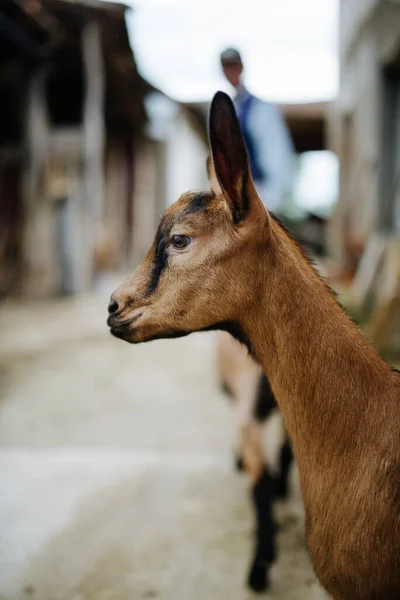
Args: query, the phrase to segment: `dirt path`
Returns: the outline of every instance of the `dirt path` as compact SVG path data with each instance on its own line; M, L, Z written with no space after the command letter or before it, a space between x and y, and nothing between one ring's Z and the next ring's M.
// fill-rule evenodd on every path
M213 336L208 334L132 347L110 337L104 324L107 291L84 299L40 304L1 305L0 314L0 596L1 600L132 600L150 598L165 600L240 600L252 597L242 586L250 553L252 522L246 479L233 471L232 450L235 429L232 410L217 387L213 361ZM279 508L280 536L280 558L274 569L270 599L305 600L320 598L304 548L302 510L294 472L292 500Z

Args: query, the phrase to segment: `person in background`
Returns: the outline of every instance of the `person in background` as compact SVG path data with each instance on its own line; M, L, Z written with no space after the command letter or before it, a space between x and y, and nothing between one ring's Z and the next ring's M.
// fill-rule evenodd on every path
M220 57L222 69L226 78L236 91L236 95L233 100L242 131L248 150L251 172L258 192L262 201L269 210L274 212L279 211L292 184L293 158L293 146L290 134L280 110L276 105L261 100L250 93L242 83L243 65L240 53L234 48L228 48L222 52Z

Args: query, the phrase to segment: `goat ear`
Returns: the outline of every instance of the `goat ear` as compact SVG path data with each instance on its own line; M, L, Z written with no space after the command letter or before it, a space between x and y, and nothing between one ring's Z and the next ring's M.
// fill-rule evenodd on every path
M253 200L260 202L257 195L250 171L247 151L233 103L229 96L222 92L217 92L212 100L209 119L209 135L212 157L216 178L231 211L234 223L238 224L246 218L250 212Z
M219 195L223 193L218 181L215 171L214 165L213 162L211 155L208 155L207 160L207 173L210 184L211 189L214 194Z

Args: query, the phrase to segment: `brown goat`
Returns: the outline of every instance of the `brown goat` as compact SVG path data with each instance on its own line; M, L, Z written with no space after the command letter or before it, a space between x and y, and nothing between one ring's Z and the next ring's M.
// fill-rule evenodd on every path
M210 112L210 142L215 171L223 193L185 193L163 216L153 245L144 261L111 298L109 323L112 334L135 344L153 339L182 336L194 331L226 329L249 348L266 373L283 414L296 457L305 507L308 550L317 575L322 585L335 600L400 600L400 375L384 362L356 326L345 314L328 288L292 238L267 212L257 195L249 170L247 154L232 102L227 95L218 92L213 100Z

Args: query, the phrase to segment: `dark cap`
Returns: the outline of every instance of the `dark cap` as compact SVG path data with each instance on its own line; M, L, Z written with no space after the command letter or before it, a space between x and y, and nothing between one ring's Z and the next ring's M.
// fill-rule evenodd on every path
M223 64L232 63L237 63L242 64L241 56L238 50L234 48L230 47L221 52L220 59L222 66Z

